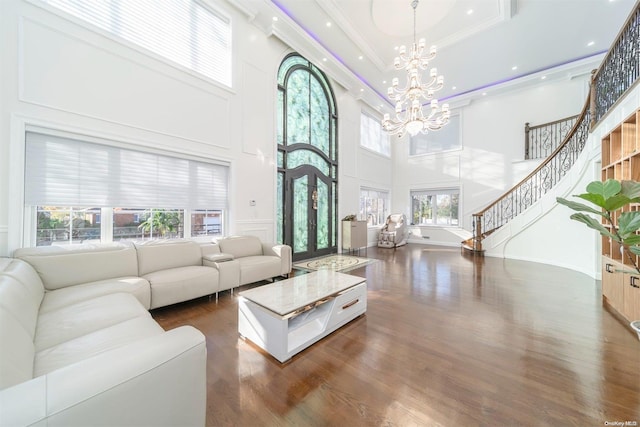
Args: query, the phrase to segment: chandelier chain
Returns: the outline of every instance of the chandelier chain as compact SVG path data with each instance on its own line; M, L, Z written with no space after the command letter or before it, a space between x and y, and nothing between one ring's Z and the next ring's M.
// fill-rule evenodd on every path
M411 6L412 4L413 12L413 41L415 45L417 39L416 36L416 12L419 0L413 0Z

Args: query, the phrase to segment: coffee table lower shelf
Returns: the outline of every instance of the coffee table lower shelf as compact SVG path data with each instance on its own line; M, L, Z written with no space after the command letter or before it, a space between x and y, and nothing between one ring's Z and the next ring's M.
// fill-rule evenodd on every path
M367 304L367 293L366 282L362 282L337 294L317 301L293 313L282 316L257 304L250 300L242 297L239 298L239 308L238 327L240 336L244 339L248 339L256 345L269 353L281 363L288 361L293 356L366 312Z

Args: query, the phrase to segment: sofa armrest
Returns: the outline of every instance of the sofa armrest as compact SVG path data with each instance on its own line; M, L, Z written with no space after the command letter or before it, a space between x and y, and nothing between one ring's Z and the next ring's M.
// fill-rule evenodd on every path
M240 286L240 263L231 256L231 258L223 258L215 260L210 260L209 258L203 257L203 265L217 269L219 274L219 291L222 291L234 288Z
M287 275L291 272L292 268L292 251L290 246L282 244L278 244L262 243L263 251L263 255L269 255L276 256L281 258L281 275Z
M224 253L219 253L215 254L210 254L204 255L202 256L203 260L203 265L207 265L205 261L210 263L215 262L222 262L229 261L234 259L234 256L232 254Z
M90 424L151 426L170 425L201 426L205 425L206 405L206 347L204 335L193 327L183 326L101 354L0 391L0 425L50 425L83 426Z

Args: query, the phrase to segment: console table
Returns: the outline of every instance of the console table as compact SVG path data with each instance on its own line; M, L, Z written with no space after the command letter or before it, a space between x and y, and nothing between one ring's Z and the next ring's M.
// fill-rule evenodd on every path
M367 306L367 289L365 279L329 270L321 270L315 272L298 276L241 292L238 304L238 328L241 338L249 340L269 353L282 363L357 317L365 313Z

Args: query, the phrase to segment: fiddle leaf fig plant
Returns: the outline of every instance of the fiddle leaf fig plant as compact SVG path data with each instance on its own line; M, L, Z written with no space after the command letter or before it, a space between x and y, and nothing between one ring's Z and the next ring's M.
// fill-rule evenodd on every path
M635 259L631 254L640 255L640 235L635 233L640 229L640 211L625 210L621 213L617 212L631 204L640 203L640 182L626 180L620 181L612 179L604 181L595 181L588 184L585 193L573 196L594 204L597 208L583 203L569 200L560 197L556 198L557 202L568 207L577 212L571 215L571 219L584 223L588 227L594 229L602 235L610 238L621 245L623 253L634 268L636 273L640 273L640 269ZM597 215L603 218L604 222L595 218L589 214Z

